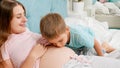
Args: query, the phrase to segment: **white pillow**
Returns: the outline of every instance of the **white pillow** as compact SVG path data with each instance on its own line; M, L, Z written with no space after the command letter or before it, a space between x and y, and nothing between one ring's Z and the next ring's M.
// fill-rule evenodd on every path
M66 17L65 19L65 23L68 25L76 24L77 25L88 26L88 23L81 19L82 18L76 17Z
M120 35L120 30L117 30L113 29L115 30L110 30L111 34L112 34L111 37L113 37L109 40L109 44L113 47L120 50L120 37L119 39Z
M115 5L120 9L120 1L116 2L115 1Z
M107 38L105 37L109 35L109 31L108 24L107 22L100 22L92 18L90 18L89 20L88 18L89 24L89 26L95 33L96 40L97 38L100 42L101 43L104 41L108 40L104 38Z
M96 14L109 14L109 12L108 8L103 5L102 3L98 2L96 2L94 6L95 6L95 10Z
M115 4L110 2L106 2L105 4L104 2L104 6L108 8L111 15L112 14L120 14L120 10Z

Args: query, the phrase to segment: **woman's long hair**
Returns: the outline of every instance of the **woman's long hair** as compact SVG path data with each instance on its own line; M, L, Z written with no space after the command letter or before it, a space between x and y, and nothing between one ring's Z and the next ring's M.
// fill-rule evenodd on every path
M25 12L25 9L23 5L19 2L15 0L3 0L1 1L0 2L0 47L3 45L8 38L8 35L9 37L11 30L11 26L10 28L11 24L12 23L10 23L13 17L13 8L18 5L21 5L23 8Z

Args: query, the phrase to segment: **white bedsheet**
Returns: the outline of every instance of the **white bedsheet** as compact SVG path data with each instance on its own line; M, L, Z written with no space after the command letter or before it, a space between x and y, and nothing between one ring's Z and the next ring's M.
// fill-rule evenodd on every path
M85 56L85 60L86 59L85 61L89 61L87 62L89 63L85 62L81 62L84 61L84 60L83 58L82 61L77 60L75 59L70 59L72 60L68 61L68 63L67 63L62 67L65 68L120 68L120 60L118 60L111 58L104 57L96 56ZM89 62L90 60L90 64Z
M92 64L93 68L120 68L120 60L118 60L111 58L101 57L97 56L93 56L93 58L94 58L92 62L94 62Z

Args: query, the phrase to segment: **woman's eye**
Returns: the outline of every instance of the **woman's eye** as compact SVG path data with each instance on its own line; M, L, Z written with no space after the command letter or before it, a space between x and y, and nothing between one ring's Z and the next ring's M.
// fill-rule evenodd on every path
M18 17L18 19L22 17L18 16L17 19Z

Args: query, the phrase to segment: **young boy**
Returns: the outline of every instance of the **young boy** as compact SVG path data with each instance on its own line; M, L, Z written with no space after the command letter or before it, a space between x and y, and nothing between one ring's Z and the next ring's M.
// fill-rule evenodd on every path
M57 47L61 47L66 46L71 48L78 54L83 51L84 54L84 52L87 53L88 49L90 49L94 48L97 53L97 55L102 56L103 56L102 49L98 42L94 37L94 33L89 28L81 26L67 26L64 21L64 20L59 14L55 13L51 13L42 18L40 24L40 28L42 36L55 46Z

